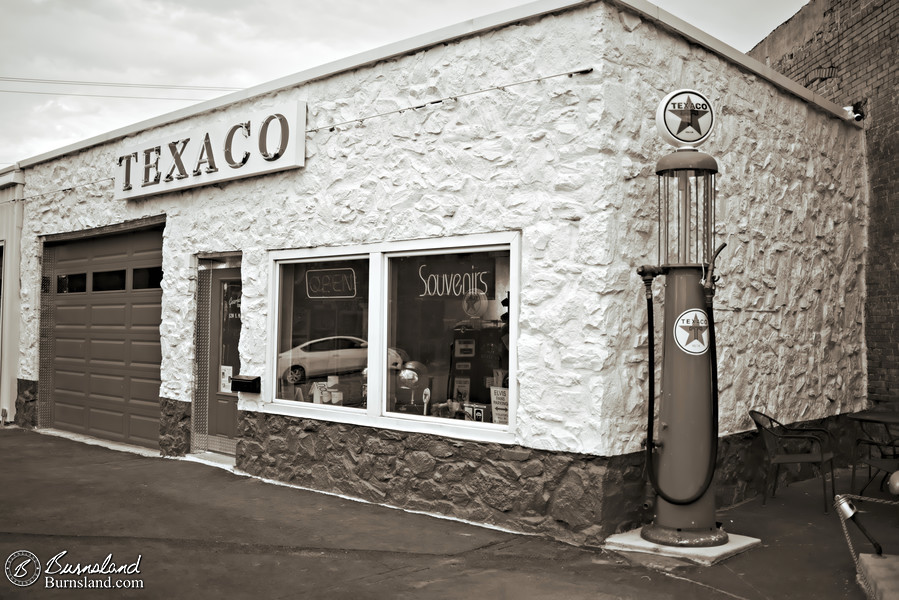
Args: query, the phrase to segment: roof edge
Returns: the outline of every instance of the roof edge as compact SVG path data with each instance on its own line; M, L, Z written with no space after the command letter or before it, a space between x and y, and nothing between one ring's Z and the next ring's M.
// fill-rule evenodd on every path
M746 54L714 37L646 0L605 0L611 3L633 11L639 15L655 22L664 29L681 36L728 60L787 92L817 106L824 111L859 128L863 127L856 122L839 106Z

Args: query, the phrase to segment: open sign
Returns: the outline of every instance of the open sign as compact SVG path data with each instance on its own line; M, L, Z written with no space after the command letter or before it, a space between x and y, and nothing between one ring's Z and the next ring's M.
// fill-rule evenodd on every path
M351 268L336 268L332 269L322 269L310 270L305 273L307 297L320 299L325 298L331 299L340 298L355 298L357 292L355 271Z

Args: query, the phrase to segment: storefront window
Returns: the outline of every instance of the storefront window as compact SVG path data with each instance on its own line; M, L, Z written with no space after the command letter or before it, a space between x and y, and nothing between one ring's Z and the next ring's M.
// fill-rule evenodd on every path
M387 366L387 412L504 424L508 422L509 329L507 312L509 292L509 251L492 251L391 258L389 266L389 294L388 347L403 348L409 359L401 365L389 362Z
M286 400L347 407L365 408L367 397L368 328L368 259L292 263L282 265L280 271L280 309L277 366L277 398Z
M514 439L516 306L518 285L519 234L515 231L448 238L386 242L342 249L328 248L273 251L272 255L276 305L271 326L275 342L270 362L270 388L274 397L262 410L303 417L476 439L508 442Z

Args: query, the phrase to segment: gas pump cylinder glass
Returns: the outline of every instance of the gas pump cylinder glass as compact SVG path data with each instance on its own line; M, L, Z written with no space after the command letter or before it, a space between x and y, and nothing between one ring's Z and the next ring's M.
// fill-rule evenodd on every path
M716 203L715 176L718 170L716 161L709 155L696 151L682 150L665 157L657 165L658 185L658 213L659 217L658 232L658 265L697 265L709 263L715 248L715 221Z

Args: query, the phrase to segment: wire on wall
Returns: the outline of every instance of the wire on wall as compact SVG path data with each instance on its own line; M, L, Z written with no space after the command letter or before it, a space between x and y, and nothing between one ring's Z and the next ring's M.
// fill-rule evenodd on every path
M400 114L409 110L416 110L441 103L450 100L456 100L463 97L494 91L505 91L506 88L566 76L571 77L576 74L580 75L587 74L593 71L592 66L578 69L516 82L493 86L473 91L455 94L432 100L419 104L384 112L356 118L341 122L322 126L306 130L306 133L315 133L324 129L333 131L338 127L359 123L372 119L396 114Z

